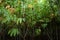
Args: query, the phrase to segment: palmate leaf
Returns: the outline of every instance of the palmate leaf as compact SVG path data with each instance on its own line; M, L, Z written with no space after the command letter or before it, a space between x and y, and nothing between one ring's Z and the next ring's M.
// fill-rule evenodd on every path
M18 18L17 20L17 24L21 23L19 24L21 24L23 20L23 18Z
M47 27L47 23L43 24L41 24L42 28L46 28Z
M36 36L40 34L41 33L41 29L36 29L35 32Z
M9 30L8 33L10 36L15 36L19 34L19 32L18 28L13 28Z

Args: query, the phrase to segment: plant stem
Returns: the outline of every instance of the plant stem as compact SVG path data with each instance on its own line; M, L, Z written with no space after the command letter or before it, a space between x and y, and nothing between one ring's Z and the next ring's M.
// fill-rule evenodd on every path
M57 40L58 40L58 36L57 27L56 25L56 36Z

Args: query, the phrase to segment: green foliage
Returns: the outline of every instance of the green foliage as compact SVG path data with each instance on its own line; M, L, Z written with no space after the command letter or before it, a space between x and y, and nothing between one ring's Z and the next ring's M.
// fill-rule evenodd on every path
M11 35L9 36L15 36L19 34L19 30L17 28L13 28L9 30L8 33L9 34Z
M37 29L36 28L35 33L36 36L40 34L41 33L41 29Z
M54 17L57 17L57 15L58 13L57 12L58 11L58 8L57 7L59 7L57 5L54 4L54 2L52 2L52 7L53 7L53 10L52 9L50 3L49 3L49 0L28 0L26 1L26 0L0 0L0 23L4 24L4 23L7 24L8 28L10 28L10 30L8 31L8 34L10 34L10 36L15 36L18 35L20 32L18 31L18 28L20 29L22 28L25 31L24 28L30 28L31 27L34 28L35 25L36 25L37 22L40 22L41 23L41 25L43 28L46 28L48 24L48 22L50 22ZM37 35L41 33L41 29L37 29L36 27L34 32L36 32ZM43 24L41 22L43 22ZM54 10L54 12L53 11ZM60 17L58 19L60 18ZM19 25L19 26L18 26ZM18 27L17 26L18 26ZM11 27L11 28L10 28ZM29 31L30 31L30 30Z
M46 22L45 24L41 24L43 28L46 28L47 26Z

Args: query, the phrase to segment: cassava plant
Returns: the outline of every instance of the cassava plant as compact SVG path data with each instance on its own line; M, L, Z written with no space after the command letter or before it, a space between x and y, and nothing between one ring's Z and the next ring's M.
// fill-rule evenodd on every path
M55 17L57 17L57 13L58 7L57 9L58 6L53 3L52 2L53 6L52 4L53 9L53 10L52 10L49 0L0 0L0 23L2 24L6 24L8 28L7 29L7 34L11 35L9 36L14 36L19 35L24 38L27 36L25 35L28 35L33 36L31 35L35 36L39 35L41 32L41 26L42 28L46 28L46 27L48 23L49 22ZM39 23L36 22L39 22L40 26L34 26ZM52 11L54 10L54 12ZM5 26L5 28L6 28L6 27ZM36 27L36 28L35 29L35 27Z

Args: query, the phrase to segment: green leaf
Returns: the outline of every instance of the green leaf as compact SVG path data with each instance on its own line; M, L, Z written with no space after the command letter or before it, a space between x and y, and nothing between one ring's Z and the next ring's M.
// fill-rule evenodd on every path
M9 30L8 33L9 34L11 35L9 36L15 36L19 34L19 32L17 28L13 28Z
M41 24L43 28L46 28L47 26L46 22L45 24Z
M17 24L21 23L19 24L21 24L23 20L23 18L18 18L17 20Z
M19 21L21 25L23 19L21 18L19 18Z
M39 35L41 33L41 29L36 29L35 31L36 35Z

